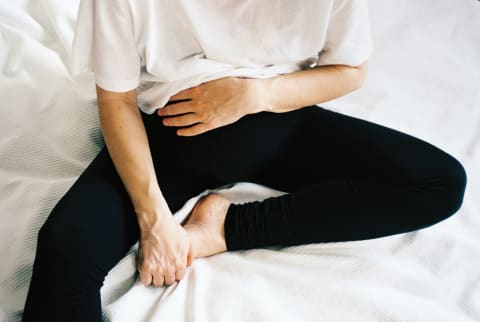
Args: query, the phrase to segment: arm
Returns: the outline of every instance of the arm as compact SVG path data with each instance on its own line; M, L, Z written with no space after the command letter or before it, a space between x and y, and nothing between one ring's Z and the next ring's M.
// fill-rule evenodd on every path
M149 285L153 282L156 287L165 284L171 284L183 277L185 266L191 264L192 257L190 243L186 231L173 220L171 212L158 186L145 128L137 105L136 90L120 93L107 91L97 86L97 92L100 122L106 145L115 167L132 201L138 219L140 230L140 240L137 264L141 279L144 284Z
M264 79L229 77L213 80L179 92L171 97L170 101L188 100L172 104L157 110L157 114L162 117L164 126L185 127L176 131L178 135L187 136L197 135L215 128L235 122L245 115L264 111L275 112L286 112L324 102L342 96L359 88L363 83L366 77L367 61L359 66L353 67L342 65L327 65Z
M170 215L170 211L163 197L157 182L144 125L137 104L137 97L134 89L128 92L120 93L107 91L97 86L98 107L100 122L105 143L116 169L132 200L141 230L147 230L151 226Z
M266 111L273 112L285 112L297 109L303 107L322 103L345 95L361 87L365 80L368 67L368 61L356 67L352 67L344 65L331 65L321 66L309 69L265 79L256 79L257 94L258 108L254 112Z
M125 186L133 203L140 227L142 231L148 230L148 228L169 217L171 213L158 185L144 125L137 105L136 90L120 93L107 91L97 86L97 91L99 115L103 135L107 148L115 167Z

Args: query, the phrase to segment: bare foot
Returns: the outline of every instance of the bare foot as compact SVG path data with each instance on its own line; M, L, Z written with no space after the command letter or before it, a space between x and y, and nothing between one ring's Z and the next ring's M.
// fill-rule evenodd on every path
M227 250L224 233L224 224L225 218L230 202L230 201L221 195L216 193L211 193L199 199L189 215L188 219L183 226L189 235L192 242L194 256L197 258L210 256Z

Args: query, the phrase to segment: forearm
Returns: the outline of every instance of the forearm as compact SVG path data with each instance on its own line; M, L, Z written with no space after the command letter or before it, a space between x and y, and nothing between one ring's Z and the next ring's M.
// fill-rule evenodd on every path
M158 185L145 129L140 113L136 103L121 101L99 101L99 115L103 134L106 145L115 167L133 203L140 227L147 230L167 216L172 216Z
M259 110L254 112L262 111L277 112L286 112L304 107L322 103L342 96L357 89L363 84L366 74L367 62L358 67L351 67L343 65L332 65L322 66L264 79L255 79L256 84Z

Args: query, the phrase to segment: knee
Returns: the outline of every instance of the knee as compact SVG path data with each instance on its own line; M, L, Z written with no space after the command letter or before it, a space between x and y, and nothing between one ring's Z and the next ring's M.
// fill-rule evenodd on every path
M458 160L453 157L451 157L449 164L445 168L445 189L448 202L446 207L448 211L452 214L456 212L462 205L467 182L467 175L465 170L462 164Z
M444 219L449 217L456 213L460 208L462 206L467 182L467 175L464 167L457 159L450 155L448 155L446 162L442 163L442 168L440 172L437 188L438 193L438 197L437 201L441 207L438 214Z

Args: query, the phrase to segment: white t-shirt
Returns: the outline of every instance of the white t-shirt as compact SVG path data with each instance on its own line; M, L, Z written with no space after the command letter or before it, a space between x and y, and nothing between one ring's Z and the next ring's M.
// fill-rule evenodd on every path
M265 78L322 65L339 64L358 66L368 58L372 50L372 43L366 0L158 0L81 0L73 46L71 72L73 76L85 71L95 72L96 85L108 91L121 92L136 89L139 106L144 113L151 114L158 108L165 106L171 96L184 89L195 86L207 81L229 76L257 78Z

